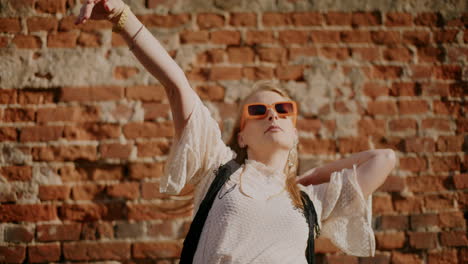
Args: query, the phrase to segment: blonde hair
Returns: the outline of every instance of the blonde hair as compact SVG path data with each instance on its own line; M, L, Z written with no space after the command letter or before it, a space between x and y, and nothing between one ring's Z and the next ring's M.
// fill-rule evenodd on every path
M241 148L238 141L238 134L240 131L240 125L242 113L242 109L247 99L257 92L264 91L271 91L277 93L282 96L286 98L291 99L287 92L281 89L272 82L270 81L264 81L258 82L253 86L253 91L244 99L240 105L239 113L235 123L231 138L228 142L228 146L237 154L236 161L240 164L244 164L247 158L247 148ZM285 167L284 172L286 176L286 188L295 207L303 209L303 207L300 193L300 189L296 183L296 179L298 166L298 158L297 145L296 143L290 151L288 157L288 161Z

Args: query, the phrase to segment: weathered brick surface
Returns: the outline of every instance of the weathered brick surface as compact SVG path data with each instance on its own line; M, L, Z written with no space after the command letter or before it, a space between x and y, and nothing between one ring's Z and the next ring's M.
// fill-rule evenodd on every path
M416 0L410 5L399 0L390 5L384 1L374 1L365 6L359 1L241 1L214 1L151 0L128 2L136 15L159 39L184 70L192 87L213 112L226 137L236 116L240 97L258 80L274 80L289 91L301 107L297 124L300 136L299 153L302 167L307 167L311 160L324 163L348 154L372 148L392 148L398 156L397 167L373 196L373 218L378 252L375 257L363 258L345 256L328 240L321 237L316 242L317 263L406 263L464 263L468 261L466 227L468 160L466 153L468 126L466 101L467 89L468 38L466 5L460 0L445 5L436 0ZM177 198L159 192L160 180L174 135L171 109L164 89L131 55L122 36L111 31L112 24L106 20L90 21L83 25L74 25L80 1L62 0L20 0L6 2L0 12L0 187L0 263L87 262L176 263L190 220L193 185L185 187Z

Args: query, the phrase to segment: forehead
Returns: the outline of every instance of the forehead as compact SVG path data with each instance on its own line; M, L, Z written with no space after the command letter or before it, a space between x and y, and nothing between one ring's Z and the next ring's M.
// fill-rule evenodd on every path
M260 91L253 94L249 97L247 99L244 104L254 103L258 102L268 104L272 104L276 102L290 100L273 91Z

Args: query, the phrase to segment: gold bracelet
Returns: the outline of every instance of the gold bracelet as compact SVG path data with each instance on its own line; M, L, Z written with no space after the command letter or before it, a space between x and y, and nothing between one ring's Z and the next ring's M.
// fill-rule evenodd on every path
M117 23L113 28L113 31L116 32L120 32L124 27L126 23L128 16L127 12L129 9L129 8L126 4L123 10L120 15L119 19Z

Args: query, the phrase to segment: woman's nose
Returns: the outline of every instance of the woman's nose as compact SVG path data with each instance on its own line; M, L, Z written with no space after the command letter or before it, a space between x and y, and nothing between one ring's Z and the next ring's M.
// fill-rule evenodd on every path
M279 118L277 114L277 112L270 108L268 109L267 110L267 117L269 121L274 120L280 119Z

